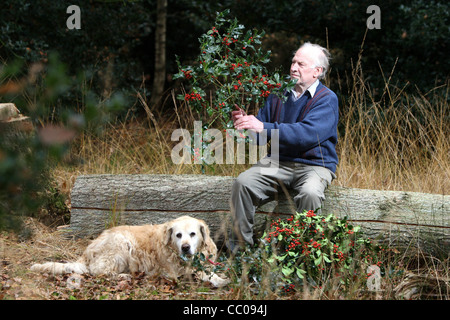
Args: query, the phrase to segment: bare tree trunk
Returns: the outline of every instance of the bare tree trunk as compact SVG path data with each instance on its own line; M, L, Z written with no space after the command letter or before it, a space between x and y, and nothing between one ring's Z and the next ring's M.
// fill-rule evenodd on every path
M166 31L167 9L167 0L157 0L157 18L155 36L155 65L152 94L150 104L152 106L159 104L163 93L166 75Z

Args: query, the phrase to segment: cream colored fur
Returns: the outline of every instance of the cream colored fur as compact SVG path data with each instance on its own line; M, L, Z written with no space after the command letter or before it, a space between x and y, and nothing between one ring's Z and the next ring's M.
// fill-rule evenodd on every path
M55 274L74 273L88 273L92 275L117 275L125 273L144 272L150 275L161 275L174 279L187 274L192 274L192 270L183 263L180 255L184 253L190 255L200 252L214 261L217 255L217 247L210 237L209 229L204 221L187 216L183 216L169 222L158 225L128 226L119 226L103 231L100 236L91 243L76 262L62 263L51 262L42 264L34 264L30 269L38 272ZM204 272L199 272L200 278L204 281L209 281L216 287L226 285L229 281L221 278L215 274L208 275Z

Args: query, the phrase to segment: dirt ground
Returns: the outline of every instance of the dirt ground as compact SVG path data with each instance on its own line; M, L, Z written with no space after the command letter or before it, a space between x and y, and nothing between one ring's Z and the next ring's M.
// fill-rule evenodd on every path
M38 274L30 270L31 264L49 261L61 262L77 260L89 243L90 239L74 239L68 236L64 228L50 228L32 218L27 218L25 231L20 234L4 231L0 233L0 300L218 300L255 299L251 288L230 285L220 289L213 288L207 283L203 283L192 279L173 281L163 278L150 277L144 274L133 274L126 278L113 279L105 276L95 277L87 275L65 275L55 276L48 274ZM401 275L396 277L394 282L392 275L387 275L385 289L382 293L346 296L337 295L329 296L317 290L305 296L305 292L281 297L276 292L268 299L298 300L323 299L427 299L448 300L450 296L449 269L450 260L441 261L434 259L421 262L411 259L408 266L404 265Z

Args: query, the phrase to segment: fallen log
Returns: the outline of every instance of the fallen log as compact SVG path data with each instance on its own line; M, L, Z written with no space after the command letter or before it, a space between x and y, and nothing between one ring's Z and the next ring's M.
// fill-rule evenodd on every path
M230 177L189 175L84 175L78 177L71 193L71 216L70 229L73 235L80 237L93 237L109 226L121 224L159 224L182 215L188 215L205 220L210 227L214 239L220 243L228 233L230 207L229 203L231 188L234 178ZM447 255L450 242L450 196L412 192L370 190L340 187L332 185L326 190L326 200L322 208L322 215L332 213L339 217L347 216L354 225L359 225L368 237L377 238L391 245L423 249L427 251L442 251ZM258 208L255 220L255 230L261 232L266 224L267 220L276 216L287 217L295 212L292 202L292 195L284 196L281 191L278 198Z

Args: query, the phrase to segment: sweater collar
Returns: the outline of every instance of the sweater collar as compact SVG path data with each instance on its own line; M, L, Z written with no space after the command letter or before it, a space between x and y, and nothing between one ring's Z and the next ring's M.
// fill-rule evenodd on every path
M314 97L314 95L316 91L318 86L319 86L320 82L321 81L317 80L301 94L299 96L298 94L294 89L290 90L292 91L294 101L296 101L302 97L306 92L307 91L309 92L310 96L310 97Z

